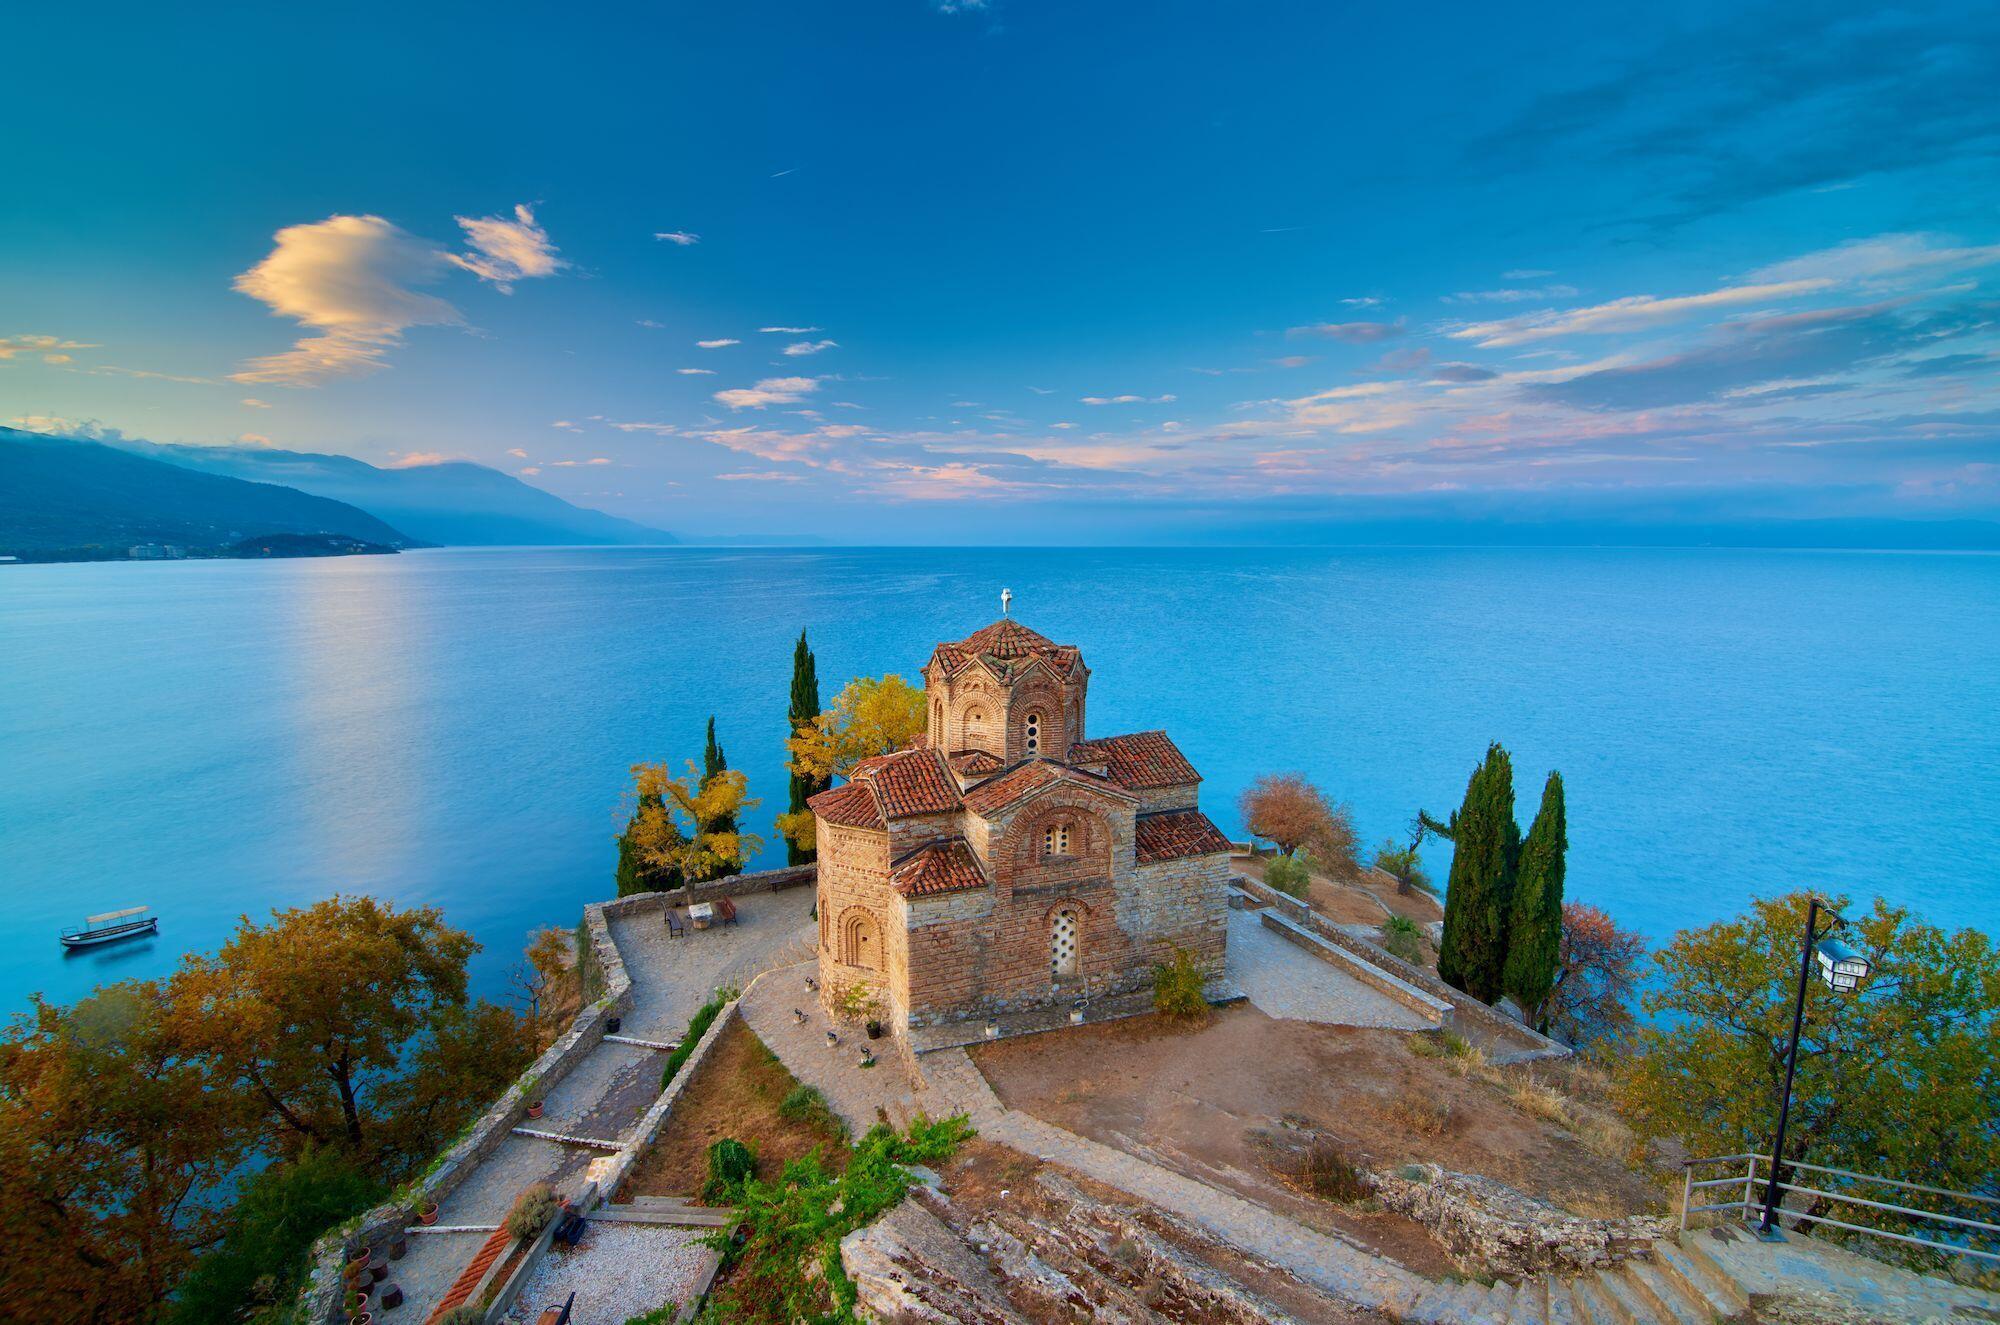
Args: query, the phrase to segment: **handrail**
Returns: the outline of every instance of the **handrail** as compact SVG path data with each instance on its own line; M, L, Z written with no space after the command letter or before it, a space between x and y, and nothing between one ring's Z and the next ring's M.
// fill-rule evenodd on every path
M1755 1218L1758 1206L1755 1198L1758 1166L1772 1164L1768 1155L1748 1153L1683 1160L1684 1178L1680 1225L1685 1232L1690 1214L1737 1211L1746 1219ZM1781 1192L1860 1206L1963 1229L2000 1234L2000 1224L1911 1207L1806 1185L1795 1180L1780 1180L1776 1185ZM1786 1163L1787 1178L1795 1178L1798 1169L1899 1189L2000 1207L2000 1198L1941 1188L1800 1161ZM1972 1256L2000 1264L2000 1253L1843 1221L1820 1214L1806 1221L1953 1254ZM1720 1187L1734 1187L1741 1182L1744 1195L1738 1200L1696 1206L1692 1202L1694 1192ZM1744 1174L1694 1181L1695 1168L1744 1163Z

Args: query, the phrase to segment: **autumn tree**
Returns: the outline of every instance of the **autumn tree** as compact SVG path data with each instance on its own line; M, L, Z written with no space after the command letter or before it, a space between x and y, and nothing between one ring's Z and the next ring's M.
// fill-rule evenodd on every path
M734 828L742 812L760 803L747 795L747 780L742 772L724 768L710 779L690 761L686 777L674 778L664 764L636 764L632 768L636 809L627 835L640 862L646 869L669 873L691 885L737 873L746 857L762 849L762 838Z
M1639 962L1645 956L1646 943L1639 933L1619 928L1608 913L1582 902L1566 902L1563 906L1557 977L1543 1009L1547 1032L1572 1045L1588 1048L1627 1033L1634 1024L1634 1000Z
M615 873L616 896L623 897L646 892L666 892L682 887L685 881L673 866L662 867L652 862L660 853L656 850L653 857L644 856L633 830L643 816L652 814L657 817L664 808L659 795L639 795L629 818L626 829L617 838L617 863ZM667 818L667 828L672 829L672 819Z
M821 711L815 656L808 645L806 633L803 629L795 646L788 716L788 738L795 738L812 728ZM795 824L803 818L807 823L809 836L811 816L807 804L811 796L830 786L830 778L814 776L792 768L789 779L789 804L785 822ZM802 844L797 833L788 831L782 822L780 827L786 838L789 864L798 865L816 860L815 845L809 842Z
M795 784L809 783L816 789L823 789L863 759L910 747L926 730L926 700L923 692L893 673L877 678L854 678L836 695L833 705L803 725L796 725L788 746L788 767ZM777 817L777 827L794 849L809 853L816 850L814 817L801 800L793 810Z
M1785 1157L1944 1189L1991 1191L2000 1162L2000 958L1991 939L1971 928L1949 934L1879 900L1841 935L1870 958L1874 971L1857 992L1837 993L1815 978L1808 983ZM1770 1152L1784 1077L1809 897L1797 893L1754 902L1748 915L1678 934L1655 958L1658 978L1641 1002L1652 1021L1635 1033L1616 1071L1614 1086L1625 1115L1644 1139L1674 1138L1696 1156ZM1910 1232L1895 1215L1815 1199L1803 1212ZM1990 1211L1907 1189L1897 1200L1965 1217L1991 1220Z
M268 925L242 920L234 936L212 956L191 956L171 981L171 999L195 1049L213 1063L216 1071L257 1103L278 1153L340 1143L370 1156L386 1143L387 1120L376 1107L383 1088L409 1069L409 1049L448 1013L461 1012L467 1004L466 962L479 947L468 934L445 925L437 908L397 910L369 897L334 897L306 908L277 911Z
M582 984L576 961L574 932L550 926L533 934L521 961L509 977L532 1034L537 1052L547 1047L569 1026L582 1005Z
M1558 974L1561 947L1567 837L1563 784L1560 774L1552 771L1547 777L1540 808L1517 854L1509 907L1503 980L1506 990L1517 1001L1528 1024L1542 1029L1546 1023L1545 1005Z
M1260 775L1239 797L1239 811L1251 834L1271 840L1287 855L1307 851L1314 866L1327 873L1352 874L1356 869L1357 840L1349 807L1335 802L1299 773Z
M209 1065L188 1052L178 1014L158 982L113 985L67 1009L36 1000L30 1012L14 1021L0 1047L0 1182L8 1196L0 1205L0 1236L8 1250L0 1262L0 1315L17 1320L115 1322L150 1319L191 1264L197 1250L221 1237L226 1205L215 1197L251 1151L253 1112L219 1083Z
M1420 815L1426 829L1455 843L1448 880L1438 969L1441 979L1485 1002L1491 1003L1503 995L1507 921L1510 913L1514 866L1521 838L1514 818L1511 761L1505 749L1495 742L1470 777L1462 806L1445 823Z
M729 770L725 753L717 739L715 719L711 714L707 724L700 788L705 791ZM734 834L737 830L737 806L719 802L716 820L702 825L705 830L720 834Z

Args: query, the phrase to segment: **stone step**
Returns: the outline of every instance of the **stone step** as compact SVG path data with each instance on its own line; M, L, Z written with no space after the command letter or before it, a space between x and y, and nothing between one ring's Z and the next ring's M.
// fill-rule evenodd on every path
M1687 1250L1678 1244L1662 1241L1655 1244L1654 1253L1657 1267L1679 1284L1681 1288L1699 1301L1715 1316L1726 1317L1748 1308L1748 1298L1716 1269L1706 1268Z
M1624 1266L1620 1265L1599 1272L1591 1281L1591 1286L1599 1291L1613 1318L1622 1325L1670 1325L1659 1318L1645 1292L1623 1273Z
M1418 1293L1416 1299L1406 1313L1408 1319L1434 1325L1483 1325L1483 1313L1475 1315L1465 1292L1467 1285L1459 1282L1436 1282L1426 1284Z
M1575 1280L1568 1285L1579 1325L1633 1325L1629 1318L1619 1312L1608 1293L1594 1277Z
M1733 1271L1729 1265L1711 1250L1713 1240L1704 1230L1684 1233L1677 1246L1696 1268L1703 1272L1733 1305L1735 1311L1747 1310L1750 1304L1750 1288Z
M653 1210L631 1210L618 1206L603 1206L592 1211L586 1216L587 1220L610 1223L689 1227L729 1227L735 1220L735 1211L718 1209Z
M678 1042L666 1042L618 1034L607 1034L602 1037L603 1041L671 1053L679 1047Z
M1713 1316L1706 1304L1682 1289L1649 1260L1634 1259L1623 1263L1618 1269L1638 1287L1642 1295L1658 1313L1663 1325L1713 1325Z
M1551 1278L1542 1281L1546 1297L1546 1316L1548 1325L1589 1325L1581 1314L1567 1281Z
M615 1152L623 1149L623 1143L619 1141L585 1137L519 1126L511 1128L512 1134L555 1143L600 1149Z
M1529 1280L1516 1285L1514 1298L1510 1311L1506 1318L1510 1325L1549 1325L1548 1286L1544 1280Z

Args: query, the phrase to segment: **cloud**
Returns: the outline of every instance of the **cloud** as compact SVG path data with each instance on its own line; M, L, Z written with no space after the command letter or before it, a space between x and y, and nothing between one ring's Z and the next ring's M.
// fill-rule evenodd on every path
M612 460L606 457L594 457L589 459L579 460L562 460L549 462L551 467L589 467L608 466L612 464Z
M697 346L704 349L716 349L741 344L740 340L732 338L715 338L717 339L701 340L696 342Z
M935 6L939 12L948 14L985 12L989 6L989 0L934 0Z
M717 481L729 482L746 481L769 482L795 482L802 481L802 475L777 471L743 471L714 475Z
M682 367L675 370L679 375L714 375L716 370L696 367Z
M655 232L654 237L657 241L668 242L678 246L686 247L694 245L700 242L700 236L691 232L683 231Z
M1492 380L1500 375L1494 370L1465 362L1443 362L1431 368L1430 380L1449 383L1470 383Z
M235 290L267 304L275 315L292 319L322 334L300 339L290 351L252 360L231 376L235 381L311 387L336 377L375 371L409 326L459 324L460 314L449 302L411 288L439 281L450 265L442 252L381 217L337 215L323 221L287 227L277 232L272 253L233 281Z
M1502 279L1510 281L1527 281L1545 278L1554 274L1552 270L1540 269L1514 269L1502 273Z
M1324 323L1287 328L1286 335L1293 338L1306 337L1329 339L1345 343L1358 344L1375 343L1402 333L1402 324L1373 321L1356 321L1343 323Z
M551 276L566 265L526 204L516 205L512 219L492 216L475 218L455 217L473 251L463 255L448 255L452 263L495 285L502 293L511 293L514 281Z
M1093 396L1080 398L1080 402L1092 406L1100 406L1116 404L1161 404L1174 402L1177 398L1174 394L1166 394L1150 398L1132 394L1126 394L1111 397Z
M535 476L542 472L539 466L526 466L517 470L518 474L524 476Z
M515 458L526 459L528 454L523 448L514 448L507 451L506 454Z
M567 420L558 420L552 422L550 426L557 429L575 432L579 432L583 429L577 423Z
M614 429L628 433L643 432L664 436L678 432L677 426L658 422L636 421L618 421L599 416L591 416L595 421L599 421Z
M818 326L766 326L759 328L760 333L767 334L804 335L820 331Z
M801 341L786 346L782 352L785 356L796 357L812 355L830 348L836 348L838 343L830 339L822 339L817 341Z
M1815 280L1868 286L1891 277L1918 274L1929 276L2000 263L2000 245L1965 247L1939 242L1940 237L1921 233L1894 233L1856 240L1752 271L1747 280L1775 282Z
M752 388L730 389L714 393L712 398L732 409L761 408L771 405L796 403L819 388L819 379L807 377L780 377L759 380Z
M1343 306L1359 308L1366 308L1379 306L1385 301L1379 296L1342 297L1339 301Z
M60 366L74 362L73 356L64 351L99 348L94 344L64 339L48 335L14 335L0 338L0 362L24 353L39 353L45 363Z
M1571 334L1603 334L1650 330L1707 311L1794 297L1827 289L1834 283L1824 277L1725 287L1695 295L1661 298L1648 295L1629 296L1596 305L1567 310L1549 310L1508 319L1457 326L1446 331L1453 338L1474 341L1483 348L1508 347Z
M401 469L436 466L451 462L452 458L444 453L430 452L408 452L386 462L384 468Z
M268 409L272 407L268 402L255 398L243 398L239 403L244 407L259 409Z
M1448 303L1463 303L1486 302L1510 303L1567 299L1579 295L1577 287L1560 284L1533 288L1504 288L1481 291L1458 292L1442 296L1442 301Z
M663 329L666 324L653 319L639 319L635 321L638 326L651 329Z
M1303 367L1315 361L1317 356L1297 355L1279 357L1268 361L1272 366L1289 369Z

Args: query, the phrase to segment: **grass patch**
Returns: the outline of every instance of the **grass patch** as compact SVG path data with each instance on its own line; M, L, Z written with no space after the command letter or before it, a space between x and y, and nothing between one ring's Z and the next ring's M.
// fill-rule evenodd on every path
M724 1255L724 1270L698 1319L706 1325L786 1325L797 1320L843 1325L855 1321L856 1290L841 1266L838 1249L841 1238L897 1205L915 1181L905 1165L941 1163L974 1133L964 1116L933 1122L919 1115L902 1135L881 1124L871 1129L855 1147L843 1172L830 1170L818 1148L786 1164L775 1183L749 1178L741 1186L739 1236L718 1233L707 1240Z
M1288 1175L1297 1186L1321 1198L1346 1203L1361 1201L1373 1196L1372 1189L1360 1171L1336 1142L1326 1136L1316 1136L1298 1152Z
M1428 946L1421 930L1416 923L1406 917L1397 915L1387 918L1382 927L1382 947L1392 955L1414 966L1423 967L1429 964Z
M816 1128L830 1134L845 1137L848 1131L845 1121L836 1114L818 1088L801 1083L788 1092L778 1107L779 1116L789 1121Z
M719 989L711 999L695 1012L675 1048L669 1054L662 1076L662 1090L670 1085L681 1068L692 1054L697 1045L726 1005L736 997L738 991L731 989Z
M1388 1106L1387 1113L1395 1121L1412 1132L1427 1137L1441 1136L1450 1130L1453 1120L1450 1102L1439 1098L1434 1094L1417 1088L1406 1088Z
M1206 1020L1211 1010L1204 992L1208 975L1206 968L1189 952L1177 948L1169 961L1155 965L1154 971L1154 1007L1157 1012L1169 1017L1187 1021Z
M1562 1093L1550 1086L1536 1081L1531 1076L1517 1079L1512 1084L1508 1093L1513 1104L1527 1114L1568 1128L1572 1121L1567 1100Z

